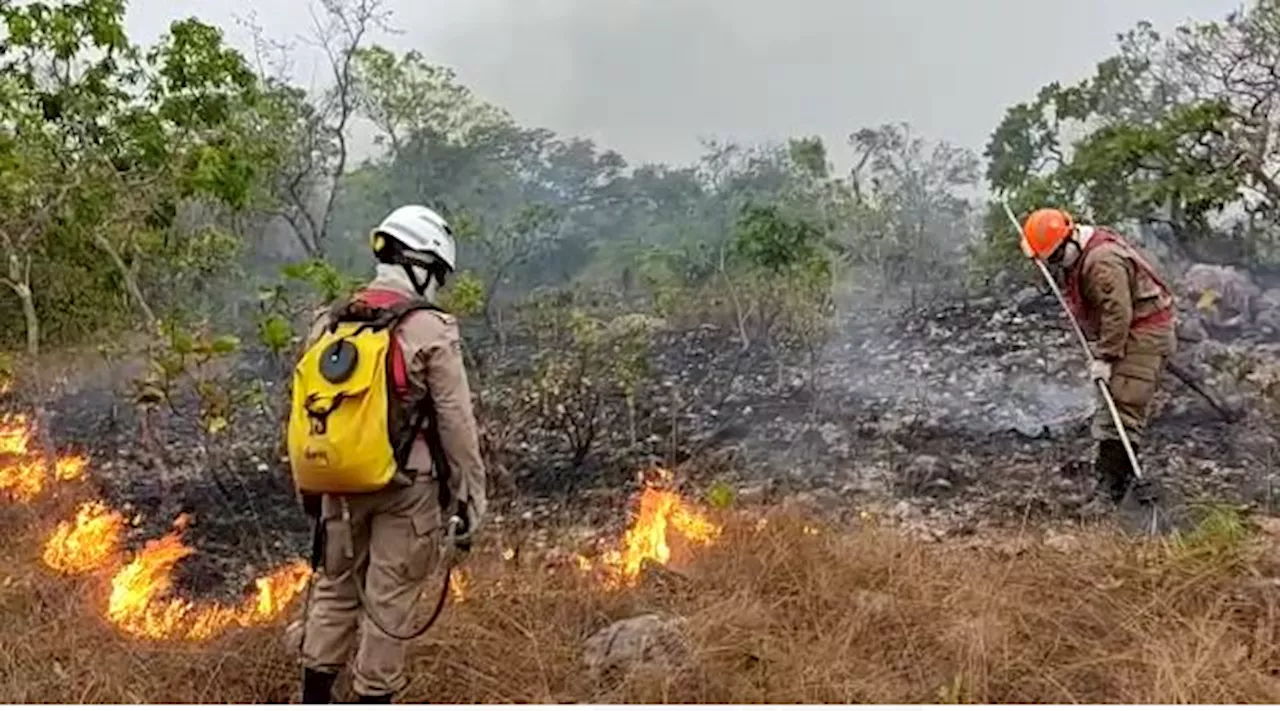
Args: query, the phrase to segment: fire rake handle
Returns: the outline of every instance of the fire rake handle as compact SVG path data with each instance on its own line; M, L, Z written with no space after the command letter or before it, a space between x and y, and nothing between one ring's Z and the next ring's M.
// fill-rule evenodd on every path
M1102 395L1130 462L1135 477L1139 482L1143 481L1142 470L1111 394L1108 384L1101 378L1096 378L1094 381ZM1054 294L1073 329L1088 362L1095 358L1082 329L1068 305L1063 295L1042 260L1032 254L1027 255L1035 263L1045 281ZM1021 235L1021 227L1006 200L1002 205L1016 232Z

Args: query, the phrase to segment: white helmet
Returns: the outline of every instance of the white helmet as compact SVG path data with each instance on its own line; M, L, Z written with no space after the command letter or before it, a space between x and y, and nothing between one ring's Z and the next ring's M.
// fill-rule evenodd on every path
M423 258L429 255L440 260L450 273L456 269L456 246L451 229L446 220L433 210L421 205L406 205L393 210L373 231L371 238L373 250L379 261L416 266L425 266ZM388 244L385 238L389 238L399 244Z

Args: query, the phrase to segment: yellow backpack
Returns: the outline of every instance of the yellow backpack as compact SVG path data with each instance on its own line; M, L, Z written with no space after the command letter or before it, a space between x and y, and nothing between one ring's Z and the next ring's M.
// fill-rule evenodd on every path
M429 394L413 407L403 401L395 389L404 386L403 358L394 337L397 325L412 311L437 308L425 300L407 299L390 306L372 306L355 299L331 311L327 328L305 352L294 369L287 437L288 454L295 486L304 494L355 494L375 492L389 484L398 470L408 472L407 459L413 441L432 411Z

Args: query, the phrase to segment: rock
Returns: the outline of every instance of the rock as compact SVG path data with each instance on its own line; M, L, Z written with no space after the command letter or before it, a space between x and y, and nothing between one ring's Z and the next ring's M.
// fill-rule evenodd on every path
M1015 309L1019 311L1026 311L1038 301L1041 296L1041 292L1037 287L1029 286L1020 290L1013 296L1012 301Z
M618 621L591 635L584 644L583 662L592 675L604 675L629 672L639 667L675 668L686 661L691 651L683 618L648 614Z
M1232 322L1235 317L1242 317L1246 321L1251 319L1255 302L1262 296L1262 292L1253 282L1248 274L1234 267L1206 264L1196 264L1189 269L1182 279L1183 292L1192 302L1192 308L1204 313L1212 325L1224 325Z
M766 496L766 487L762 485L755 485L741 487L736 490L735 499L739 504L747 506L756 506L764 503Z
M1061 533L1053 533L1046 537L1043 545L1059 553L1066 554L1076 551L1080 545L1079 541L1076 537L1069 534Z
M949 478L950 470L939 457L928 455L918 455L903 469L898 482L899 492L907 496L916 495L930 495L930 489L935 493L950 490L953 486Z

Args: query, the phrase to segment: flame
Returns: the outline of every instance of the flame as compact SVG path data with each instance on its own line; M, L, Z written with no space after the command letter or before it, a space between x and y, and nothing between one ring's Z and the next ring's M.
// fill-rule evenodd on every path
M28 451L28 446L33 433L33 428L28 425L26 416L21 415L0 417L0 455L26 455Z
M702 546L709 545L721 534L721 528L687 505L677 493L654 484L647 484L640 497L638 515L624 535L621 548L605 552L599 560L606 568L605 582L608 587L630 586L637 582L645 564L650 561L664 566L671 559L671 549L668 540L668 530L672 530L690 544ZM579 554L576 563L581 570L593 570L594 564ZM670 481L670 475L662 472L666 481Z
M21 502L27 503L32 501L43 491L44 483L45 463L41 457L30 455L30 444L34 434L34 428L23 414L0 418L0 456L5 459L0 461L0 491L8 492L11 496Z
M42 560L48 567L61 573L72 574L84 573L99 569L118 553L125 522L122 514L110 510L100 502L89 502L80 507L74 520L61 522L45 545Z
M35 426L23 415L0 417L0 491L8 492L13 498L23 503L31 503L44 491L49 465L43 456L32 452L31 443L35 433ZM81 479L89 461L80 455L58 457L51 465L55 476L59 481L71 481Z
M451 600L456 603L465 602L468 596L467 594L470 584L470 576L464 569L456 568L450 572L450 592Z
M206 640L232 627L256 626L275 621L310 581L311 569L304 561L294 561L256 580L254 592L236 605L198 604L172 596L174 566L195 551L181 540L188 519L180 516L174 531L158 540L150 541L125 566L113 569L105 617L125 633L138 638ZM41 557L47 567L63 574L82 574L104 569L120 555L127 520L98 500L81 504L73 520L60 522L45 543ZM22 503L32 503L51 481L67 482L84 480L90 460L80 455L61 456L51 461L31 449L36 427L25 415L0 416L0 490ZM0 395L8 388L8 381L0 381Z
M60 481L76 481L82 479L88 463L87 459L78 455L61 456L55 463L55 477Z
M272 622L305 588L312 572L306 562L296 561L255 581L256 592L234 607L213 603L201 605L170 596L175 565L195 551L181 540L184 521L179 520L176 530L160 539L147 542L139 553L112 578L107 613L108 619L127 634L139 638L155 640L168 639L207 640L233 627L252 627Z

